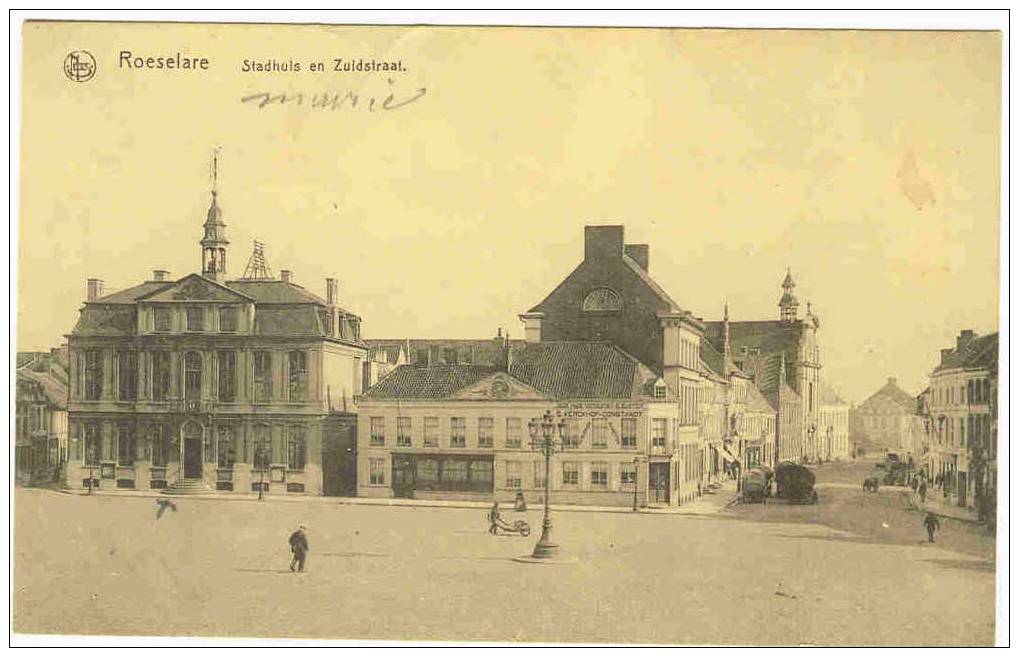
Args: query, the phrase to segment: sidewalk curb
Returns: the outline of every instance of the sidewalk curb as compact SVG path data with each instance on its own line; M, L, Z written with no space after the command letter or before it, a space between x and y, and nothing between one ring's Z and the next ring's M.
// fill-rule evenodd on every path
M970 516L968 510L962 510L957 512L947 513L935 504L930 505L919 503L916 493L909 490L907 497L907 501L912 509L922 512L928 512L939 517L951 519L975 525L987 525L986 522L982 521L975 516Z
M235 502L254 502L319 503L349 506L365 506L411 508L442 508L487 510L490 506L489 502L451 500L447 501L326 496L300 496L266 495L262 501L258 500L257 494L166 494L156 491L132 491L124 490L110 491L98 490L89 495L88 491L72 489L33 489L34 491L53 492L74 496L88 497L159 498L178 500L186 499L205 500L223 500ZM550 505L550 511L557 512L695 516L716 516L726 509L726 504L716 505L700 500L684 506L672 507L641 507L636 511L628 506ZM540 511L541 505L531 505L531 510Z

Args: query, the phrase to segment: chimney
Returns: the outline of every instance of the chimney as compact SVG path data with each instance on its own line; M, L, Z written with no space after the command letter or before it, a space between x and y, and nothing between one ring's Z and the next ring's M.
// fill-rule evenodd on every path
M335 278L330 277L326 279L326 300L328 305L336 305L337 301L337 290L338 292L337 281Z
M620 225L613 226L585 226L585 261L594 261L608 259L616 259L622 257L624 249L624 227Z
M631 258L634 261L646 272L648 271L649 261L649 246L646 244L627 244L625 247L625 254Z
M284 283L291 283L292 273L290 270L282 269L280 272L280 281Z
M961 351L965 347L975 338L974 330L962 330L956 340L956 349Z
M103 296L104 283L103 280L95 278L88 278L86 285L86 302L92 302L96 301Z
M940 363L943 364L947 361L948 357L955 351L954 348L948 348L944 349L941 349L940 354L941 359Z
M153 280L157 282L161 282L168 281L170 275L169 271L160 269L154 269L153 272Z
M896 385L897 383L897 378L893 376L889 376L887 379L887 383L890 385Z

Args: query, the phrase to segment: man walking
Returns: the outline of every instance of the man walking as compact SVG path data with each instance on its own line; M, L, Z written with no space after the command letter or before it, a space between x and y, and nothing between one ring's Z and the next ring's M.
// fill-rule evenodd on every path
M291 572L303 572L305 567L306 555L309 549L305 525L300 525L297 530L292 533L289 539L289 544L293 555L290 567Z
M919 484L918 491L919 496L921 501L921 503L925 503L926 496L927 492L927 486L925 481L921 480Z
M490 526L489 533L494 535L498 533L498 527L501 517L497 500L493 505L489 513Z
M936 531L940 529L940 523L937 517L932 513L928 512L925 518L924 523L928 536L929 543L934 543L935 541L934 536Z

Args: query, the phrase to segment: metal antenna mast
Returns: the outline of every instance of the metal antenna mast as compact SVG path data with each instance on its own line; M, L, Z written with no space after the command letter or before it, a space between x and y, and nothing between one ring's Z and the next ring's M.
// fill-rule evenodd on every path
M264 253L264 244L257 240L253 240L253 250L243 275L242 280L273 280L274 278Z

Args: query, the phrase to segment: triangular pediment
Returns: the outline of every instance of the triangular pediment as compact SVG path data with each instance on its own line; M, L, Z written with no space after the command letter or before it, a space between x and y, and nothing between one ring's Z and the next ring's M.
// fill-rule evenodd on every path
M527 384L515 378L504 372L497 372L459 391L451 398L469 400L548 400L549 397Z
M252 301L250 297L196 274L191 274L146 296L138 301L145 303L215 302L240 303Z

